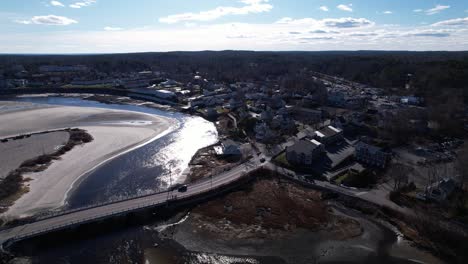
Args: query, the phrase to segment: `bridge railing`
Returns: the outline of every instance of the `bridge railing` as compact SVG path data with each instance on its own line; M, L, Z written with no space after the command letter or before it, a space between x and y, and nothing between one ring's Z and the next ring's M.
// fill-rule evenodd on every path
M111 211L103 214L94 215L65 223L42 228L39 228L38 230L21 234L18 234L7 240L4 244L11 244L18 241L54 231L56 231L78 225L84 224L117 215L148 208L158 205L166 204L172 202L183 201L188 198L195 197L223 187L229 185L248 174L246 170L240 172L239 176L233 178L229 181L213 185L213 186L206 190L206 189L191 193L180 193L180 195L163 201L152 201L146 202L130 207L124 209ZM110 202L101 204L108 205L120 202L130 201L135 199L147 197L158 194L164 193L168 193L168 191L163 191L159 192L156 192L152 194L140 195L135 195L134 198ZM92 205L85 208L76 209L71 212L57 214L55 217L89 209L100 206L96 205ZM197 183L207 182L213 180L208 178L200 181ZM257 169L252 169L248 171L254 171ZM31 223L32 226L35 223Z
M163 191L158 191L145 194L138 194L126 196L120 199L112 199L108 201L102 202L68 210L53 212L48 212L38 216L35 220L38 221L56 217L73 213L98 207L127 201L146 197L169 192L171 192L167 190L161 190ZM236 167L228 168L217 174L219 175L231 170ZM206 178L197 182L197 183L201 183L210 181L210 178ZM215 178L217 176L215 175L209 177ZM242 166L243 164L238 165Z
M90 209L104 206L122 202L133 200L146 197L169 192L166 190L162 190L164 191L158 191L145 194L138 194L126 196L122 198L118 199L112 199L104 202L92 204L72 209L54 212L53 211L49 212L43 214L38 216L35 220L38 221L56 217L73 213Z
M73 221L58 225L55 225L34 231L15 236L9 239L7 243L11 243L51 232L56 231L67 228L77 225L81 225L90 222L95 221L109 217L134 211L168 203L169 202L179 201L205 193L209 192L211 190L223 187L232 183L231 181L225 183L214 186L208 190L203 190L196 192L188 194L183 194L175 198L173 198L163 201L152 201L140 204L136 206L129 207L124 209L108 212L103 214L95 215L83 218ZM143 198L152 195L144 195L137 198ZM236 179L245 176L245 173L242 173L240 177L236 177ZM156 194L167 192L166 191L155 193ZM129 201L134 199L126 199L125 201ZM94 207L99 207L97 206L91 206Z

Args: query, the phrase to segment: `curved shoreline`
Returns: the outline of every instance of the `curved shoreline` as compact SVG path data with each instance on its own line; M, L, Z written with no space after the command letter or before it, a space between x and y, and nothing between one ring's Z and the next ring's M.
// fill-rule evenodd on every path
M40 105L10 101L10 104L17 108L14 112L4 108L0 113L0 122L11 124L10 128L3 131L3 136L7 135L24 134L25 132L54 129L71 126L86 130L96 139L87 145L75 148L62 156L60 160L54 161L44 172L25 174L25 178L33 178L24 187L30 187L30 192L23 195L1 216L6 219L19 218L33 215L44 210L57 209L63 206L70 195L76 187L78 183L86 179L86 175L107 162L115 158L152 142L170 133L174 128L174 121L170 118L134 111L87 107L61 106ZM14 104L28 104L23 110Z
M159 134L156 134L154 137L135 144L133 146L129 146L128 148L114 154L113 156L111 152L110 154L111 156L106 159L102 161L85 172L75 180L67 191L65 196L63 200L63 204L62 206L66 204L66 202L71 194L76 190L80 183L86 179L88 174L90 173L102 165L120 156L130 152L151 143L158 139L159 139L165 136L173 131L173 128L169 128Z

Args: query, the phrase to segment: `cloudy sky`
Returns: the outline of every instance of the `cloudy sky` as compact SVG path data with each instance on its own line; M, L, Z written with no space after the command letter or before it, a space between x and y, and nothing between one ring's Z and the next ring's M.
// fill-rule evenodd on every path
M254 50L460 50L468 50L468 0L280 0L95 0L0 0L0 53L100 53L193 50L220 50L231 49Z

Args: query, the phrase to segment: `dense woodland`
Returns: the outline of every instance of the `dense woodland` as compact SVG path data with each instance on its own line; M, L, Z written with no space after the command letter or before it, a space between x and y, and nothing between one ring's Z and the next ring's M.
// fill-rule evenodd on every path
M275 77L287 74L295 74L305 68L327 74L341 76L347 79L382 88L398 88L391 90L423 96L427 99L436 98L443 94L453 94L462 95L468 103L468 52L400 52L394 51L320 52L262 52L240 51L222 51L218 52L206 51L204 52L185 52L85 55L0 55L0 66L7 77L13 73L12 66L20 64L30 71L36 70L40 65L49 64L63 65L82 64L101 72L124 72L139 71L151 69L163 71L172 74L180 74L200 72L204 77L226 82L252 80L263 80L267 77ZM402 89L408 81L414 87L408 91Z

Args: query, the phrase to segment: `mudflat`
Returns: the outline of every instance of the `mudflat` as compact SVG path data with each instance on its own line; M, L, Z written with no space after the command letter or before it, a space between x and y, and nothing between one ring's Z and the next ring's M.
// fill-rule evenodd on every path
M31 180L27 184L29 191L19 198L1 217L8 219L30 216L43 210L59 208L64 205L68 193L72 190L75 183L88 172L103 163L119 155L148 142L157 137L169 132L173 121L168 118L137 112L97 108L62 106L55 106L18 102L0 102L0 138L50 130L66 128L80 128L85 130L95 138L92 142L78 146L61 156L60 160L54 161L45 171L23 175ZM46 144L52 146L55 142L50 141Z

